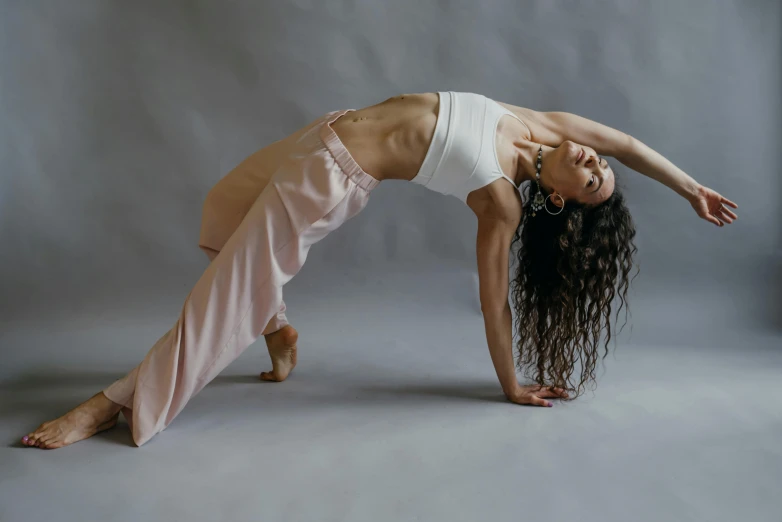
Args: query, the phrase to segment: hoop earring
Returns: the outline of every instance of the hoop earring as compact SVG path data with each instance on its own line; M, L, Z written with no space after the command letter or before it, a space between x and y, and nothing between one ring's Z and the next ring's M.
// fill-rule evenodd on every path
M562 201L562 205L560 208L559 212L553 213L549 211L547 205L545 204L551 196L551 194L547 196L545 201L544 202L544 209L551 215L557 215L561 213L564 209L565 201L563 197L561 195L557 194L557 195L560 199Z

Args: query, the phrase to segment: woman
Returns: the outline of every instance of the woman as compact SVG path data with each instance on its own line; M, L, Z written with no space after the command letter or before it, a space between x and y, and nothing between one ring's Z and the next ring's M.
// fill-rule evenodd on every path
M56 449L114 426L122 410L138 447L167 426L187 402L259 336L264 334L273 369L261 374L261 380L283 382L297 363L297 332L287 321L281 287L300 270L312 245L364 208L371 192L384 179L404 179L461 199L478 216L477 253L481 305L490 355L505 396L514 403L551 407L550 398L572 400L593 380L600 333L606 329L605 351L611 336L610 322L611 303L616 293L625 305L634 249L634 226L605 156L612 156L625 165L663 183L687 199L700 217L720 227L736 219L734 203L701 185L650 148L625 133L567 112L542 112L497 102L473 93L442 92L401 95L364 109L329 112L290 136L254 153L226 176L209 192L204 206L200 246L212 261L188 296L175 326L159 339L136 369L64 416L44 424L21 440L27 446ZM525 386L518 384L513 357L511 297L517 313L518 364L537 384ZM509 282L509 251L519 241L517 277ZM523 181L531 181L529 197L524 204L518 190ZM572 380L577 360L581 367L576 382Z

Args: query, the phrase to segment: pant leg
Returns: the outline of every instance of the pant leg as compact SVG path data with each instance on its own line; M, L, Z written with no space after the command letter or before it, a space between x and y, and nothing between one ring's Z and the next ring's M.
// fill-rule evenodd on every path
M157 341L140 365L129 374L104 390L106 397L132 411L131 427L135 444L141 446L170 423L190 399L261 335L270 320L280 309L282 301L282 286L298 272L305 261L310 247L363 209L368 201L371 189L379 182L359 169L327 124L319 134L326 146L304 154L295 155L283 166L253 204L250 210L188 295L175 325Z
M275 315L274 314L267 324L262 333L264 336L278 331L284 327L284 326L289 324L286 313L287 307L283 299L281 299L280 308ZM198 246L204 251L211 262L219 253L219 251L213 249L202 245Z
M216 257L244 219L256 199L266 187L285 159L287 154L300 144L296 141L314 126L323 121L326 115L288 137L272 144L250 155L221 179L208 193L203 204L199 240L199 247L211 261ZM264 328L263 336L279 330L289 323L286 314L286 303L282 299L280 308Z
M140 364L130 372L123 378L117 381L103 392L112 401L123 406L122 412L129 424L131 430L133 430L132 407L136 380L140 366ZM264 329L261 335L267 335L277 331L289 323L285 312L287 308L283 299L280 299L280 309L271 318ZM207 256L211 263L221 251L200 244L199 247ZM222 248L227 240L220 240L218 235L218 242ZM218 244L214 242L210 244Z

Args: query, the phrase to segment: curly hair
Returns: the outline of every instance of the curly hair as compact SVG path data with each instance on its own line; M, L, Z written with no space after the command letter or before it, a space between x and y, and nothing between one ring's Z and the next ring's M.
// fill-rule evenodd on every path
M561 387L568 391L570 401L581 395L587 384L595 382L595 368L598 358L601 332L605 329L605 359L611 337L610 318L614 297L618 295L620 302L615 315L625 306L625 325L627 321L627 291L632 280L627 280L637 249L633 241L636 233L632 219L622 194L617 187L609 198L599 205L589 206L569 200L557 216L542 210L532 217L531 201L537 191L537 184L531 183L521 222L513 239L512 246L520 243L516 257L518 264L517 276L511 283L511 295L516 315L514 328L518 335L516 365L523 374L540 385ZM580 363L580 373L576 374L576 362Z

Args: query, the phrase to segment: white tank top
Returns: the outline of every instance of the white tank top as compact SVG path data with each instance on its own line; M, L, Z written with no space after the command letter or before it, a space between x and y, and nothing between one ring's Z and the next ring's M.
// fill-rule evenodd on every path
M516 189L521 190L501 169L496 152L496 130L500 118L507 114L526 124L513 113L493 100L479 94L458 92L438 92L440 103L438 116L433 137L418 174L411 181L443 194L455 196L465 203L469 193L491 183L501 176L513 184Z

